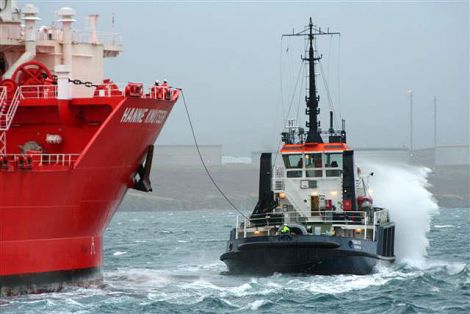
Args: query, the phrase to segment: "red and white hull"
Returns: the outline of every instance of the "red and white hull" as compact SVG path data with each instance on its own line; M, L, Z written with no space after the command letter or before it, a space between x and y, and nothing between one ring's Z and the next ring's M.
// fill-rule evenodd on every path
M90 104L105 103L111 112L99 126L91 121L101 120L93 111L84 119L91 122L79 126L55 125L59 121L57 111L43 108L53 108L56 100L44 101L37 109L38 100L19 107L9 135L9 147L16 146L33 136L24 132L30 128L21 121L34 121L31 111L36 108L35 114L50 122L34 126L37 133L60 132L64 138L63 146L67 145L66 140L71 137L70 151L79 154L74 162L57 165L35 165L34 160L31 169L19 169L11 166L7 169L0 170L0 288L2 294L40 291L59 288L61 281L80 281L80 273L84 279L100 279L100 269L103 263L103 234L142 162L149 146L154 144L178 96L171 100L134 97L114 97L79 99L70 101L71 108L86 107ZM55 106L61 106L58 100Z

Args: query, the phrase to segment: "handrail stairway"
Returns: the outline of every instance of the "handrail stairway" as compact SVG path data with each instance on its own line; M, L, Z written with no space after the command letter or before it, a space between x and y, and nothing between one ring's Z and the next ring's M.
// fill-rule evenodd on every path
M23 97L22 93L21 93L19 87L16 91L11 101L9 101L8 97L7 88L4 86L0 86L0 155L6 155L6 133L10 128L11 124L16 113L18 107Z

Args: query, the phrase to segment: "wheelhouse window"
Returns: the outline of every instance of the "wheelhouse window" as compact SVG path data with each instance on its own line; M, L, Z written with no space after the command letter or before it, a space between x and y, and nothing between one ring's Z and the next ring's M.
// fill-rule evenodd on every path
M293 171L288 171L286 172L286 176L289 178L301 178L302 176L302 171L300 170L291 170Z
M283 155L284 162L286 169L290 169L301 168L303 167L302 160L302 154L290 154L288 155Z
M306 154L305 157L305 167L308 168L322 168L322 157L321 153L316 153L312 154Z
M325 168L330 168L326 170L326 177L337 177L341 176L342 171L343 167L343 155L340 153L326 153L322 156L324 156L323 160L324 162ZM330 169L332 168L336 168L334 169Z
M320 177L324 176L322 174L322 170L306 170L306 177Z
M340 177L342 172L343 171L339 169L337 170L326 170L326 177Z

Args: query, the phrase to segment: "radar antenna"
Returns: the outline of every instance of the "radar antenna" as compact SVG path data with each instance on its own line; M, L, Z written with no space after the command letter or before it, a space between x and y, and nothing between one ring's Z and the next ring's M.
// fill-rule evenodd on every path
M319 123L318 116L320 112L318 104L319 104L319 96L317 96L317 92L315 78L315 63L320 60L322 56L315 57L314 42L317 36L326 35L340 35L339 32L322 31L321 28L315 26L310 18L308 26L303 31L296 33L282 35L282 37L297 36L307 37L309 46L308 57L302 59L308 62L309 70L309 83L308 94L306 97L306 107L307 105L306 113L309 117L309 120L306 125L309 128L306 141L308 143L323 143L319 130Z

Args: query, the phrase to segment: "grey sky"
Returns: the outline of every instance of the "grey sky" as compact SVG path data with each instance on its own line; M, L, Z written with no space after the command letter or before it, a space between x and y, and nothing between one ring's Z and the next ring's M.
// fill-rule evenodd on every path
M323 64L335 105L347 122L350 144L354 147L401 147L409 144L408 88L413 90L415 109L415 142L417 147L428 147L433 145L433 95L438 97L438 145L464 144L469 142L469 6L467 1L445 2L321 2L296 1L273 2L255 1L243 2L177 1L21 1L20 4L35 3L40 9L41 23L47 24L54 19L53 12L63 6L73 6L77 11L79 20L74 28L83 28L87 14L96 13L101 15L98 27L101 31L112 30L112 13L116 14L114 30L123 34L124 52L116 60L107 60L106 73L117 82L138 81L150 83L157 78L166 78L174 85L184 89L199 139L201 144L223 144L225 154L248 155L251 151L271 149L278 143L283 112L287 111L299 68L303 42L285 39L281 42L281 34L301 29L311 15L316 25L341 32L341 40L325 38L320 42L319 51L324 54ZM176 106L158 142L162 144L191 144L192 141L181 100ZM321 78L319 80L323 128L327 126L328 101ZM300 98L298 92L291 112L296 113ZM301 101L300 114L305 110Z

